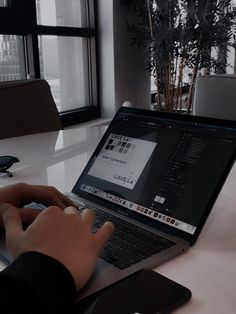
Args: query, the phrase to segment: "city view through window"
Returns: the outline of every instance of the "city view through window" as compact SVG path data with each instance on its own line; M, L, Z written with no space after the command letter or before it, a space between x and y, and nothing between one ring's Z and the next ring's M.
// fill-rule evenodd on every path
M7 7L8 3L8 1L6 0L0 0L0 7Z
M54 99L60 112L82 107L89 106L89 62L88 58L89 54L89 43L86 37L69 36L39 35L38 40L41 78L45 78L50 85ZM37 24L45 26L88 27L87 9L86 1L70 0L65 1L61 0L36 0L37 18ZM25 41L23 36L8 34L0 35L0 81L7 81L34 78L34 73L30 73L27 70ZM7 1L0 0L0 7L7 6Z

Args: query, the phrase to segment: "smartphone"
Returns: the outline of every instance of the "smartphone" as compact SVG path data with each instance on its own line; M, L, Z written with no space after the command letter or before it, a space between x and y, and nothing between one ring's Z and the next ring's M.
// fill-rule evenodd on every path
M76 305L75 313L84 314L163 314L170 313L174 310L188 301L191 297L191 290L164 276L151 270L142 270L128 277L92 296L80 301Z

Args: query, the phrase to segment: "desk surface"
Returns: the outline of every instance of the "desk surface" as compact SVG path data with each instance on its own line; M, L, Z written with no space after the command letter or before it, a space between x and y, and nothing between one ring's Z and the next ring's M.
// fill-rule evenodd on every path
M160 273L186 286L191 290L193 295L190 302L175 312L180 314L236 314L236 269L235 265L236 257L236 195L235 191L236 175L236 166L235 164L217 200L197 242L188 252L154 269ZM12 171L14 177L10 178L6 175L0 174L0 186L21 182L36 184L53 185L64 193L71 190L96 145L107 127L101 126L99 127L81 127L60 131L0 140L0 155L13 155L20 158L20 163L13 164ZM0 270L5 266L1 263Z

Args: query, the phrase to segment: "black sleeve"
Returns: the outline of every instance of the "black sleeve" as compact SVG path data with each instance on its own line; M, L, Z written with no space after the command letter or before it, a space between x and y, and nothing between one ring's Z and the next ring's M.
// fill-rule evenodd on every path
M54 314L69 313L68 309L72 306L76 293L76 287L72 276L65 266L56 260L46 255L35 252L28 252L21 255L11 264L7 268L0 272L0 312L6 314L13 314L17 313L34 314Z

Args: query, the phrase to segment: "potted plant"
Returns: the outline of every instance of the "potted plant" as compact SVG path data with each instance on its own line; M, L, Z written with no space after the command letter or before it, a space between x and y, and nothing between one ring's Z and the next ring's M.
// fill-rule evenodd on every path
M231 0L125 0L121 0L121 4L129 10L129 17L127 21L128 30L131 35L132 44L144 47L147 69L153 75L157 89L156 102L159 109L172 112L182 111L183 107L183 102L185 99L185 111L190 114L192 107L192 100L194 83L201 70L209 73L212 69L216 73L224 73L227 63L227 52L230 45L235 47L236 17L236 10ZM213 56L214 49L219 52Z

